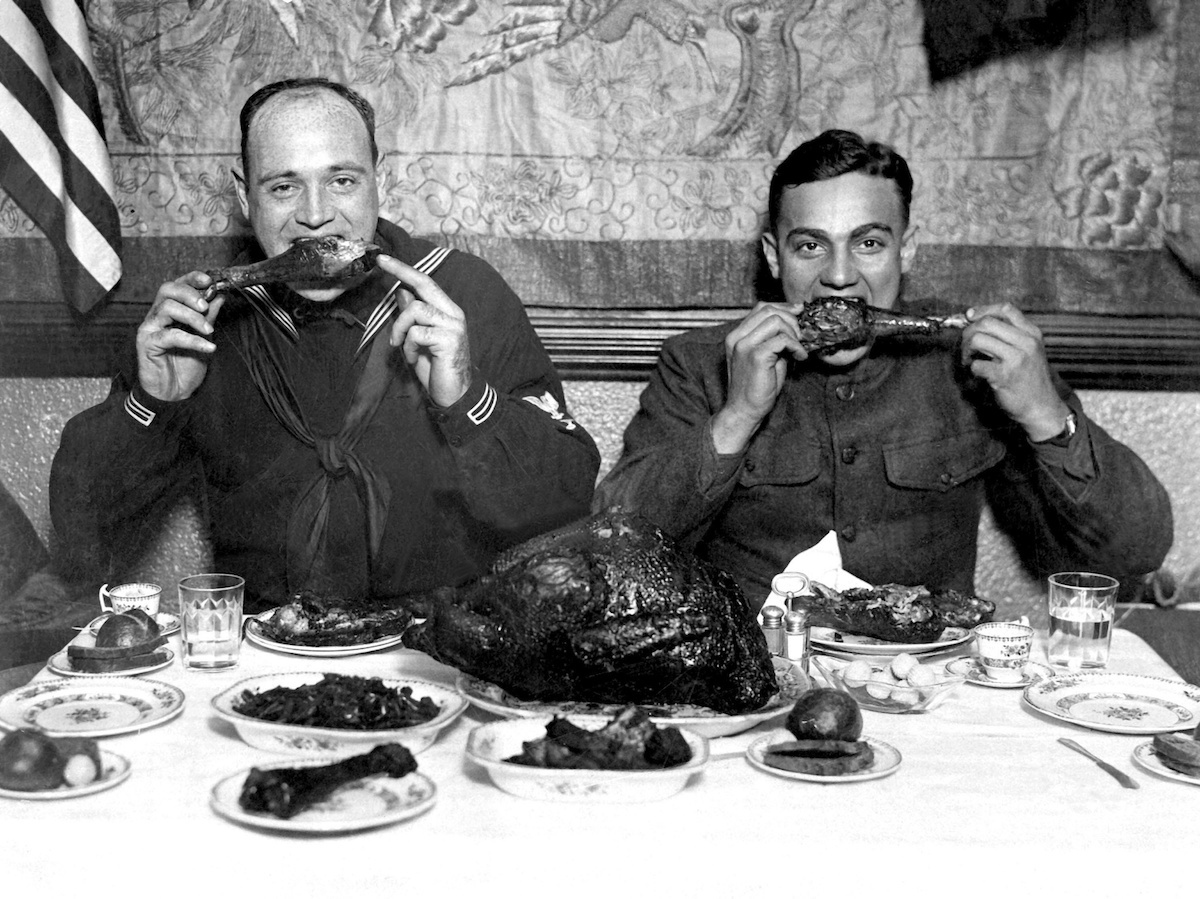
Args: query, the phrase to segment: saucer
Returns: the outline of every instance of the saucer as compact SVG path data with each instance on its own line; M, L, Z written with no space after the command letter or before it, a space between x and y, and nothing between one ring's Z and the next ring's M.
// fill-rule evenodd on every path
M967 681L976 685L995 688L1007 689L1024 687L1036 682L1054 676L1055 672L1048 665L1030 661L1021 668L1021 679L1014 681L999 681L989 676L977 658L964 657L947 664L946 671L958 675L965 675Z

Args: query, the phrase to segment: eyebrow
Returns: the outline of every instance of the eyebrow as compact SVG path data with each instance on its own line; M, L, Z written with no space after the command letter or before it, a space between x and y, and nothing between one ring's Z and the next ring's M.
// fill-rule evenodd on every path
M863 237L874 231L880 231L892 236L894 232L891 226L882 222L871 222L862 225L852 230L849 236L851 240ZM793 229L788 233L787 238L802 237L806 236L826 240L830 238L829 233L821 229L800 226Z
M365 176L370 172L367 168L356 163L345 162L332 165L326 168L322 174L329 175L344 172L349 172ZM286 170L284 171L266 173L255 179L255 183L260 185L278 179L293 179L301 176L297 170Z

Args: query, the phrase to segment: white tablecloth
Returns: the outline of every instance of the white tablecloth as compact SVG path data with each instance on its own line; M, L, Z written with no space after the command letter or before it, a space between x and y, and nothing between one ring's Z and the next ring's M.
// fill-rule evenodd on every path
M802 896L818 887L835 896L894 895L1043 894L1065 885L1070 896L1148 895L1148 889L1195 883L1200 789L1142 772L1129 759L1134 747L1149 737L1103 733L1052 720L1023 706L1020 692L963 684L945 705L928 714L896 715L865 712L865 733L897 746L904 758L898 772L881 780L832 785L789 780L761 773L740 757L713 762L680 793L663 801L626 805L561 803L519 799L501 791L463 755L468 731L493 716L472 708L417 760L438 788L437 805L420 817L373 831L331 836L294 836L245 828L217 816L207 804L213 783L247 766L285 763L289 757L252 749L211 712L210 697L244 677L269 671L308 670L422 678L452 685L456 672L405 648L354 657L324 660L273 653L245 643L239 667L219 674L184 671L178 663L146 676L180 686L188 696L182 716L141 733L102 739L102 745L131 759L132 777L112 790L62 802L0 800L0 881L7 896L36 883L39 895L91 896L96 888L127 896L365 896L463 895L532 896ZM1173 671L1138 636L1118 629L1114 636L1110 670L1174 677ZM1070 736L1137 778L1141 790L1127 790L1089 761L1057 743L1059 736ZM712 742L716 754L740 749L781 722Z

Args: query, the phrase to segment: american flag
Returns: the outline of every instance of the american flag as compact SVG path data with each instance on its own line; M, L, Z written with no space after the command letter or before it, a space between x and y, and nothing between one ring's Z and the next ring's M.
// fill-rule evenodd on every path
M67 0L0 0L0 186L43 232L57 251L63 296L75 308L84 313L101 302L121 278L120 231L111 164L105 138L82 2Z

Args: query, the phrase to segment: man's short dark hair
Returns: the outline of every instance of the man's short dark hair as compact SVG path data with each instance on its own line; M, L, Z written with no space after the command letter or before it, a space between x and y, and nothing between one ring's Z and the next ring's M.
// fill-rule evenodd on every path
M366 126L373 163L378 162L378 151L375 134L375 112L369 101L348 86L320 77L305 77L278 81L260 88L245 101L240 114L241 144L241 158L244 174L248 174L248 140L249 128L254 116L265 103L273 97L284 92L295 91L310 94L318 90L328 90L343 98L358 112Z
M826 180L854 171L894 181L901 200L903 220L907 228L913 190L913 179L907 163L897 151L887 144L866 141L858 133L835 129L828 130L795 148L776 169L770 182L768 212L770 229L773 234L777 224L784 189L808 183Z

